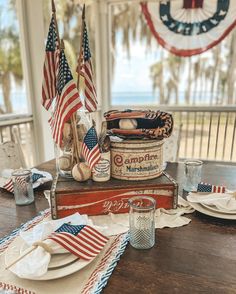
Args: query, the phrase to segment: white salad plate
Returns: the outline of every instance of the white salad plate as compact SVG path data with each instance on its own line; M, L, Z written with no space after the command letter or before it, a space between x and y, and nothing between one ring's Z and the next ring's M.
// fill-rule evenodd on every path
M231 211L226 209L220 208L222 209L217 208L216 206L204 204L205 203L201 203L201 204L204 208L208 209L217 213L221 213L225 214L236 215L236 211L235 210L231 210Z
M189 202L190 205L197 211L209 216L213 216L214 217L223 219L236 220L236 214L231 214L219 212L214 211L209 209L205 206L202 205L198 203Z
M68 263L68 257L65 258L67 259L66 264L59 266L57 266L48 270L47 273L42 276L38 277L29 277L26 279L35 280L50 280L59 278L64 277L71 274L76 272L82 269L92 262L96 257L88 261L81 259L75 259L75 260ZM5 253L5 262L6 266L7 266L16 260L20 255L21 249L22 247L25 243L25 241L19 236L10 244ZM62 264L61 259L58 263L58 264Z

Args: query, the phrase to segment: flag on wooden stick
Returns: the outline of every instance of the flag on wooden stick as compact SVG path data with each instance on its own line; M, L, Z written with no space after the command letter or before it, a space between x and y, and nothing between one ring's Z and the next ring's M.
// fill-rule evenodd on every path
M201 182L201 183L198 184L197 191L200 192L218 193L225 193L226 189L225 186L219 186L213 185L206 183Z
M42 95L42 105L48 110L50 107L53 100L56 96L56 80L58 68L59 56L59 46L57 33L56 28L55 20L53 16L52 16L49 28L49 30L47 38L46 48L46 52L43 70L43 74Z
M82 225L71 225L65 223L54 232L49 238L53 240L59 244L68 251L82 259L89 260L93 258L98 255L98 254L103 248L107 242L108 238L104 236L96 230L90 226Z
M89 165L91 170L98 161L100 160L101 156L98 143L97 134L95 128L92 126L88 131L84 138L82 146L82 154Z
M54 142L60 146L61 146L62 138L62 134L65 122L66 122L71 118L72 114L82 107L82 103L80 99L79 93L77 89L74 81L63 49L60 53L59 64L59 69L57 83L57 94L56 101L55 110L52 116L49 121L52 131Z
M90 112L96 111L97 109L97 97L96 90L93 78L93 72L91 60L91 52L90 52L88 36L86 24L85 19L85 14L83 9L82 23L83 21L82 29L83 27L82 38L82 46L78 61L77 72L77 73L83 77L84 77L84 82L85 86L84 87L85 105L86 109Z

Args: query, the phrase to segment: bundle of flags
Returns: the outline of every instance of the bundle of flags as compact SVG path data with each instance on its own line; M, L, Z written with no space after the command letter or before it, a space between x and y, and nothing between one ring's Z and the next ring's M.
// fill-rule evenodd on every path
M83 105L80 99L79 92L74 81L62 46L59 46L60 41L59 39L55 11L55 7L54 7L47 38L46 51L43 74L42 99L42 104L47 111L51 106L53 101L55 100L55 107L52 116L49 121L55 143L60 146L62 145L62 136L65 123L70 120L73 114L83 106ZM77 73L84 78L84 85L85 83L84 94L85 98L84 102L86 109L90 112L97 110L97 96L93 78L93 74L87 29L85 19L85 7L83 8L82 23L82 40L80 56L78 60ZM92 168L100 158L95 129L93 128L92 130L88 130L88 133L84 141L84 155L90 166Z
M218 193L225 193L226 189L226 187L224 186L219 186L213 185L206 183L200 182L202 183L199 183L197 188L197 192L201 192Z
M109 239L103 235L92 227L87 225L73 225L65 223L61 226L48 238L56 242L68 251L82 259L89 260L93 258L98 255L98 254L103 248Z

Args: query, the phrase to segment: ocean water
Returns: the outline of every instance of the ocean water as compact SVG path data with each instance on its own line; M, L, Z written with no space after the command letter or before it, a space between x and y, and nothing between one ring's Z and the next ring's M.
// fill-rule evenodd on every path
M29 111L28 105L26 92L24 91L12 91L11 96L10 94L11 103L12 101L13 112L19 114L24 113L28 113ZM4 108L4 101L2 92L0 90L0 106L3 110Z
M161 104L159 97L158 93L156 94L152 92L123 92L119 91L121 92L112 92L111 95L111 104L114 105L153 105L151 104L157 105ZM216 93L213 93L213 95L209 92L201 93L203 92L198 92L193 95L194 94L192 94L189 100L189 105L214 105L217 101L216 97L217 97ZM171 95L169 101L165 101L165 103L161 103L163 104L172 105L186 105L185 100L185 93L183 92L179 92L178 103L176 103L174 95Z
M133 105L159 105L160 101L158 95L151 92L135 92L122 91L118 92L111 92L111 105L122 105L126 106ZM28 107L27 99L27 95L25 91L15 91L11 93L11 99L14 113L27 113L30 111ZM196 93L194 96L190 97L190 101L189 105L211 105L216 103L216 94L212 95L208 92L206 93ZM172 105L185 105L185 97L183 92L180 92L179 95L178 103L176 104L175 97L173 94L170 98L170 101L166 101L165 104ZM4 108L3 96L0 90L0 107Z

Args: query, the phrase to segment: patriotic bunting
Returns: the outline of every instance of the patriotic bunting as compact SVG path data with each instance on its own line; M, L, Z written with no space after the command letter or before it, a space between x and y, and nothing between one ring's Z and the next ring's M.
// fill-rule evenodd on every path
M89 165L91 170L98 161L100 160L101 156L98 143L97 135L96 131L94 127L91 127L88 131L84 138L84 139L82 147L82 154Z
M60 146L61 146L62 138L62 134L65 122L69 120L73 113L82 107L82 105L79 94L72 76L65 54L63 49L62 51L61 49L59 63L59 68L57 84L57 91L56 104L54 113L52 117L49 121L52 131L54 142Z
M159 44L171 52L179 56L190 56L202 53L216 45L236 26L236 6L234 1L226 0L164 0L160 1L154 1L141 4L142 11L147 21L147 23L153 35L157 40Z
M53 100L56 96L56 83L58 67L59 56L58 39L55 23L54 17L52 16L50 24L49 29L46 46L46 52L43 70L43 74L42 95L42 105L48 110L50 107Z
M98 254L103 248L107 242L108 238L104 236L92 227L83 225L76 225L64 224L52 234L49 238L53 240L59 244L68 251L82 259L89 260L93 258L98 255Z
M85 105L86 109L90 112L93 112L97 110L97 96L93 78L93 72L91 60L91 52L90 52L88 36L86 24L85 19L83 14L83 26L82 47L82 59L77 61L79 65L81 60L81 65L79 69L77 66L77 72L84 78L85 88L84 86Z

